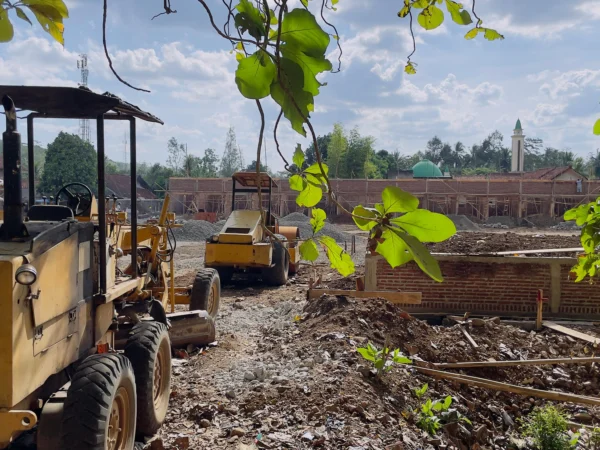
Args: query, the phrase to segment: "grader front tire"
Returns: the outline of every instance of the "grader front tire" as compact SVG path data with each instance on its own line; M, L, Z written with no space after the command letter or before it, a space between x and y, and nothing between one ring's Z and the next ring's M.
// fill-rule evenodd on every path
M125 348L125 354L132 363L137 387L137 425L136 434L140 436L153 436L161 426L166 416L169 402L171 381L171 348L169 336L166 326L158 322L142 322L132 329Z
M130 361L122 354L97 354L86 358L77 370L71 382L65 403L62 427L62 450L132 450L135 440L136 406L136 387L134 374Z

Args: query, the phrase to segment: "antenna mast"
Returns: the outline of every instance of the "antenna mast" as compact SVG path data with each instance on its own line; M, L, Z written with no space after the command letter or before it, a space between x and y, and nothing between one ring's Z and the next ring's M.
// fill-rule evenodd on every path
M87 88L88 84L88 76L89 72L87 64L87 54L79 54L80 58L77 62L77 68L80 69L81 76L81 80L78 84L80 87ZM79 124L79 134L82 140L83 140L89 143L91 139L89 119L80 119Z

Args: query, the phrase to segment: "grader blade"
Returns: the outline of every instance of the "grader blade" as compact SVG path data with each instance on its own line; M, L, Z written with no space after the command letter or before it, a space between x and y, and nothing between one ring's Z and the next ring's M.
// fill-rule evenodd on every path
M169 332L172 347L181 347L190 344L201 346L214 342L216 333L214 320L206 311L200 310L195 310L166 314L171 325Z

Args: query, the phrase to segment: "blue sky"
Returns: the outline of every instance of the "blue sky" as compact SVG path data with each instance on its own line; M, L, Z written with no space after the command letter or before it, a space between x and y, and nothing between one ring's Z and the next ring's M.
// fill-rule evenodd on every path
M434 134L451 143L459 140L470 146L498 128L505 136L507 147L517 117L521 118L526 136L541 137L549 147L568 148L583 157L600 146L600 140L591 133L593 123L600 115L600 63L596 44L600 41L600 0L549 1L545 0L477 0L477 11L486 26L494 27L507 38L503 41L466 40L462 37L467 30L448 21L435 31L417 33L417 75L405 75L402 68L411 46L407 22L395 16L402 2L398 0L340 0L338 11L329 13L329 19L337 25L344 53L341 73L323 75L322 80L327 82L316 99L316 110L311 119L319 135L330 131L334 122L342 122L347 129L357 126L362 134L375 136L377 148L409 154L422 149ZM164 119L165 125L140 124L138 134L138 160L165 163L167 140L173 136L187 145L190 152L199 155L209 146L222 155L228 126L234 126L247 164L255 157L259 120L254 102L241 97L234 82L235 58L227 42L215 34L200 3L188 0L171 0L172 6L179 13L150 20L162 8L162 0L109 0L108 41L115 68L130 83L150 89L150 94L136 92L119 83L110 72L101 47L102 2L98 0L67 0L71 16L65 23L65 48L50 40L37 24L32 28L15 18L16 34L12 43L0 45L0 84L77 85L79 74L76 65L79 53L88 53L90 73L89 84L95 92L110 91ZM124 124L111 123L107 128L107 152L113 160L124 161ZM61 130L78 132L77 122L47 121L39 126L36 140L45 145ZM281 149L290 157L297 143L307 146L307 141L285 124L279 130ZM266 142L268 164L275 169L283 168L270 137ZM278 111L270 100L264 102L268 125L271 130ZM222 24L225 16L221 0L211 1L217 23ZM333 42L330 47L332 60L337 58Z

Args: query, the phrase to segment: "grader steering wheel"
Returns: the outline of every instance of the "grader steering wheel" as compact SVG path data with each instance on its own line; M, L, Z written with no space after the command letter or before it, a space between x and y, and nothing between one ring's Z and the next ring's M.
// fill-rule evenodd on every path
M56 200L55 201L56 205L61 205L69 207L73 212L76 217L85 215L91 208L93 197L93 193L89 187L82 183L76 182L67 184L60 189L56 196Z

